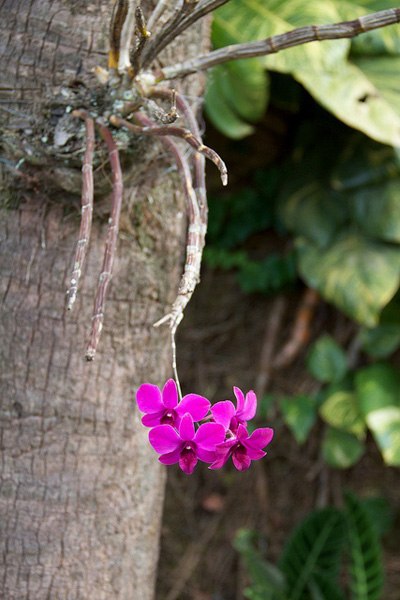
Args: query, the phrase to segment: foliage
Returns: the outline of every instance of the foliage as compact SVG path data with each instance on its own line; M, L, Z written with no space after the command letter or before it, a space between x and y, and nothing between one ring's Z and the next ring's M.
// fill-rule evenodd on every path
M297 396L281 399L279 405L283 419L294 435L298 443L302 443L306 440L318 414L327 425L322 444L322 454L326 463L335 468L348 468L357 462L365 451L365 435L368 428L371 432L386 464L392 466L400 466L400 372L386 361L351 371L347 367L343 350L329 336L322 336L314 344L310 352L308 366L311 373L320 381L327 384L320 394L315 396Z
M206 99L206 109L210 118L221 131L235 139L253 132L252 123L258 120L264 111L268 100L266 69L292 75L323 106L343 122L363 132L375 140L395 146L400 145L400 98L396 75L400 62L400 33L395 26L384 30L374 31L353 41L346 39L313 43L290 49L258 59L236 61L226 66L218 66L209 77ZM351 0L344 2L337 0L279 0L233 0L216 11L213 24L212 38L214 47L260 39L288 31L296 27L331 23L357 18L374 10L382 9L382 2L371 2L367 0ZM388 0L384 8L396 7L396 2Z
M379 537L385 529L375 527L374 523L390 523L391 515L388 505L384 499L373 499L361 500L348 492L345 496L345 504L342 510L330 507L312 512L295 528L285 545L278 567L265 560L256 548L257 536L248 530L240 530L237 534L234 543L243 560L249 575L251 583L244 593L246 597L252 600L342 600L347 592L340 583L343 560L349 577L352 600L374 600L379 598L383 582L383 570Z

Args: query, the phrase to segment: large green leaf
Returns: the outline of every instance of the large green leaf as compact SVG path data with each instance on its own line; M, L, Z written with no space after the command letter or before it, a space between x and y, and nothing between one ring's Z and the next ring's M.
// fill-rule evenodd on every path
M327 464L335 468L348 468L356 463L361 457L364 451L364 444L354 435L345 431L331 427L327 427L322 445L322 454L324 459Z
M353 600L380 600L383 584L383 568L379 543L376 531L375 531L368 513L359 500L353 494L346 494L345 501L348 530L348 541L350 548L350 556L351 596Z
M400 115L385 98L381 95L380 91L368 77L368 73L363 71L355 64L344 62L335 72L324 70L295 72L294 76L313 96L322 106L331 112L339 119L348 125L360 130L377 141L395 146L400 146Z
M372 241L355 234L344 235L324 250L304 239L299 239L297 243L300 273L309 286L318 290L325 298L333 303L346 314L360 323L370 327L374 326L378 323L380 311L391 299L397 291L400 280L400 250L381 243Z
M285 194L285 200L279 204L279 215L286 228L300 235L304 235L309 240L320 246L326 246L333 238L346 219L346 212L345 207L338 195L331 192L322 181L308 181L306 185L301 186L297 189ZM283 189L282 195L287 191Z
M343 518L341 512L332 508L328 508L321 510L315 511L300 523L286 543L280 562L280 568L286 576L290 600L310 600L309 587L316 575L321 574L334 582L338 575L340 564L340 558L345 535Z
M365 133L378 141L396 146L400 146L400 114L397 76L400 47L400 34L398 28L393 27L386 31L375 31L361 37L361 41L352 42L353 55L349 61L350 40L315 42L289 49L264 57L260 63L269 69L291 74L326 108L345 123ZM230 43L237 43L260 39L306 25L336 22L345 19L353 19L377 9L362 0L355 2L344 2L340 0L253 0L232 0L216 12L213 39L214 47L220 47ZM241 114L238 109L242 95L239 90L236 113ZM371 53L380 55L365 59L364 55L371 57ZM236 99L230 98L230 105L234 105ZM224 66L219 74L230 69Z
M400 372L387 364L376 364L357 371L355 382L360 408L382 454L386 464L393 466L400 466Z

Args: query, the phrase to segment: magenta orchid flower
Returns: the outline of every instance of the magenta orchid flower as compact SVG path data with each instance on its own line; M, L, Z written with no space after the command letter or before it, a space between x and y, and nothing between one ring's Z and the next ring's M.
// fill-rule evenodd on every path
M218 402L212 406L211 411L213 418L216 423L222 424L225 428L235 434L237 431L240 424L246 427L248 421L252 419L255 415L257 406L257 401L256 394L251 390L244 396L243 392L238 388L234 386L233 390L236 397L237 403L236 410L234 404L230 401L224 401Z
M203 424L195 431L192 415L187 412L180 421L179 432L170 425L166 424L159 425L150 430L149 435L149 441L157 453L161 454L159 461L166 465L178 463L183 472L187 474L191 474L199 460L210 463L216 460L215 447L225 439L225 430L222 425L214 423L207 423Z
M216 450L216 458L209 468L214 470L223 467L230 457L232 457L232 461L235 467L240 471L244 471L249 468L252 460L259 460L267 454L263 450L272 440L274 432L272 428L261 428L257 429L249 436L246 428L239 423L236 435L217 445Z
M178 428L182 418L188 412L195 422L202 420L206 415L210 407L210 403L205 397L195 394L186 394L179 403L176 383L173 379L169 379L164 386L162 391L155 385L147 383L142 384L137 391L136 398L139 409L142 413L146 413L142 418L142 424L148 427L154 427L158 425L170 425Z

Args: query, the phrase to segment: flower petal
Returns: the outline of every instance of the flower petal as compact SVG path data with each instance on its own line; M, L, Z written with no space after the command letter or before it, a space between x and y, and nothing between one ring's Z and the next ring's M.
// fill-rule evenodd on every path
M257 407L257 398L255 392L251 389L246 395L243 409L239 415L239 411L237 412L237 416L245 421L252 419L255 415Z
M142 418L142 424L147 427L154 427L161 424L161 419L165 411L163 410L160 411L156 413L145 414Z
M246 442L249 437L248 432L245 426L241 424L239 424L238 429L236 433L238 440L242 443Z
M136 395L136 400L140 411L146 413L152 413L159 412L163 407L162 403L162 399L160 390L157 386L147 383L143 383L138 389Z
M186 413L182 418L179 428L179 433L181 440L186 441L192 441L195 435L195 431L192 417L190 413Z
M184 449L181 453L179 463L180 467L185 474L192 474L196 465L198 461L196 454L192 449L187 451Z
M199 421L203 419L206 415L210 407L210 403L207 398L196 394L188 394L183 397L181 401L176 408L176 412L182 417L185 413L190 413L194 421Z
M266 452L262 451L262 450L249 447L246 447L247 453L251 460L258 460L262 458L266 455Z
M246 446L251 447L254 449L261 449L266 447L270 443L272 439L275 431L271 428L260 428L255 430L254 430L250 437L244 442Z
M163 464L165 465L169 465L173 464L178 463L180 458L181 449L179 446L177 449L171 452L161 455L158 460Z
M218 402L211 407L211 412L213 416L215 422L223 425L225 429L229 429L230 422L236 411L234 406L231 401L222 401Z
M245 471L249 468L251 464L251 460L247 453L243 453L233 452L232 457L232 461L237 470L241 471Z
M172 426L168 425L160 425L155 427L149 431L149 439L150 443L157 453L162 454L168 453L173 451L177 449L181 443L181 440L178 433Z
M204 462L209 463L213 463L216 459L216 452L214 451L203 450L202 448L197 448L197 455L198 459Z
M203 450L214 451L217 444L224 442L225 438L225 429L222 424L212 423L207 423L200 425L194 437L194 441L195 441L198 448Z
M237 402L237 407L236 412L240 412L243 410L245 402L245 398L243 392L238 387L234 386L233 389Z
M162 393L162 401L165 407L170 408L175 408L178 403L178 395L176 383L173 379L169 379L165 384Z

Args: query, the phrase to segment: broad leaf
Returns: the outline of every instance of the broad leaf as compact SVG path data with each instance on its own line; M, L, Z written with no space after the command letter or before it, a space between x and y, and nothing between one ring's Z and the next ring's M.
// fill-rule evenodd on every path
M350 548L350 556L351 596L353 600L380 600L383 584L383 568L379 543L376 531L375 531L368 513L359 500L353 494L346 494L345 501L347 517L348 533L348 540Z
M373 31L355 41L343 40L316 42L292 48L264 57L261 62L266 68L293 75L314 97L317 101L345 123L365 133L378 141L396 146L400 145L400 115L397 77L400 48L400 36L398 28L393 27L385 31ZM346 19L350 20L361 16L378 9L362 0L356 2L305 0L233 0L216 11L213 39L214 47L220 47L230 43L236 43L265 38L275 34L287 32L296 27L332 23ZM238 108L242 95L239 91L236 113L241 114ZM352 58L348 59L350 47L353 51ZM236 100L230 99L231 106Z
M281 399L280 407L285 424L289 427L297 442L301 444L305 442L311 429L316 421L317 414L315 398L311 396L300 395L292 397Z
M361 457L364 451L364 445L357 437L349 433L332 427L328 427L325 433L322 445L322 454L324 459L327 464L335 468L348 468L356 463Z
M348 62L341 65L336 72L322 71L307 71L293 73L297 80L302 83L319 103L346 124L360 130L377 141L395 146L400 146L400 115L380 93L380 89L374 85L373 81L355 64Z
M324 421L333 427L353 434L362 440L364 436L366 425L359 409L357 394L344 390L339 390L328 396L320 408L320 414Z
M345 313L360 323L370 327L377 325L381 309L391 300L398 288L400 280L400 251L387 245L369 240L355 234L346 234L326 249L321 249L303 239L297 242L300 273L309 286L318 290L325 298L333 303Z
M308 589L315 576L321 574L334 582L338 575L340 564L340 557L345 536L343 518L341 512L332 508L327 508L312 513L298 526L289 539L285 546L280 563L280 567L286 576L290 600L309 600L310 596Z
M276 567L263 559L259 553L254 547L254 532L244 529L240 529L236 534L234 542L234 547L241 555L251 579L252 586L246 590L246 597L252 600L283 600L286 598L285 591L286 586L284 577L281 571Z
M382 454L386 464L393 466L400 466L400 373L388 364L376 364L357 371L355 379L356 390L358 395L360 408Z
M340 381L345 375L347 368L347 361L345 353L330 335L323 335L314 344L307 358L307 366L312 375L319 381L328 383Z
M385 358L394 352L400 345L400 324L392 323L383 323L374 328L366 328L362 329L359 335L359 339L361 343L362 350L374 358Z

